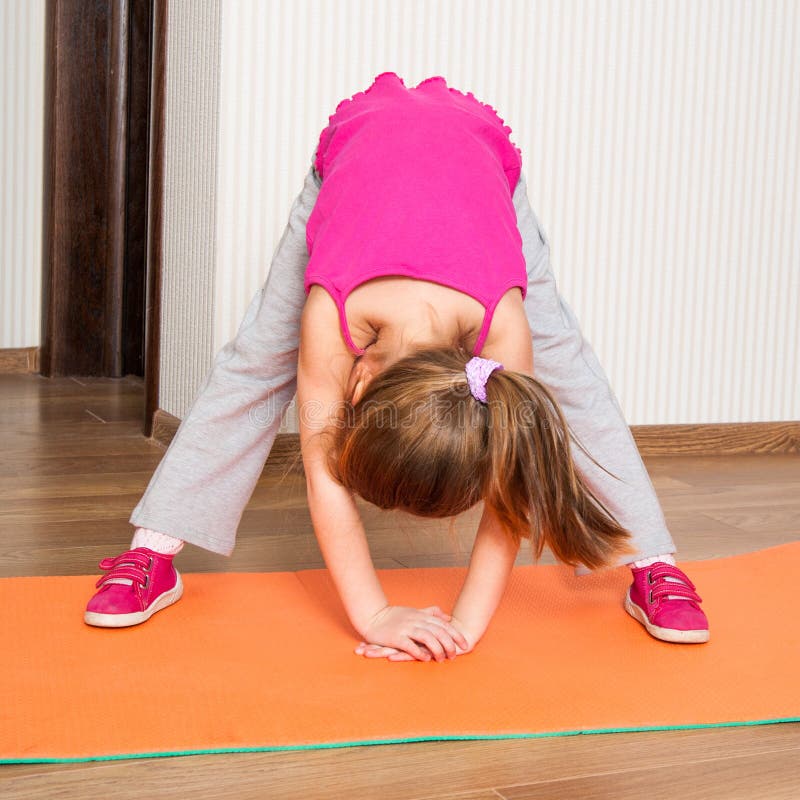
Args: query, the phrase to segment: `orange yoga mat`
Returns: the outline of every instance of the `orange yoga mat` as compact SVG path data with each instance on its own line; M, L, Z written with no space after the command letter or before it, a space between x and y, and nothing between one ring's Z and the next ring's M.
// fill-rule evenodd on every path
M710 623L710 642L690 645L668 644L652 638L621 606L631 575L625 566L578 577L565 565L515 567L504 599L478 648L449 662L393 662L354 655L359 638L349 625L326 570L255 574L187 574L183 599L141 626L113 631L85 626L81 616L95 576L0 579L0 614L2 618L2 673L0 677L0 762L74 761L183 754L320 748L426 740L514 738L800 721L800 625L797 611L800 541L744 555L682 564L700 592ZM451 610L467 568L378 570L390 603L420 607L436 604Z

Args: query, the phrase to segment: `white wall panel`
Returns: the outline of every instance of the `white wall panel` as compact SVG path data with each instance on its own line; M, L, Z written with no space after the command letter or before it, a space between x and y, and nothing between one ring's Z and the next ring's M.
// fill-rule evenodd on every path
M493 105L513 130L512 139L521 147L530 200L550 240L557 281L604 366L630 424L800 419L797 316L800 287L800 208L798 204L800 115L800 6L793 0L670 0L579 0L421 0L399 3L386 0L227 0L222 4L213 351L232 337L250 299L264 279L294 198L299 191L320 131L340 100L366 88L380 71L395 70L410 87L433 74Z
M220 0L170 0L168 9L165 120L164 243L161 312L160 375L159 406L172 414L182 418L209 369L214 353L212 329L216 256L216 217L219 200L217 189L217 165L220 56Z
M45 0L9 1L0 2L0 348L36 347L40 344L41 269L44 96Z

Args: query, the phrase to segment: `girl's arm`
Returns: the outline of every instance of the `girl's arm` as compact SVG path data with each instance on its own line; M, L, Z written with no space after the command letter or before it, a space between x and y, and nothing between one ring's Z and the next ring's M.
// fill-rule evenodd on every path
M344 398L344 388L352 368L353 358L332 330L325 326L338 321L330 312L331 299L320 294L324 289L312 285L302 316L298 368L297 403L301 449L306 477L309 508L316 537L326 564L350 620L357 631L363 635L370 620L388 604L374 568L360 515L351 494L330 476L325 459L325 443L318 434L336 418L336 413Z
M345 489L326 476L322 470L312 468L307 474L308 501L314 530L327 567L351 622L360 635L365 635L371 621L388 603L374 568L363 526L353 499Z
M452 622L466 637L472 648L480 640L488 626L504 594L519 548L505 531L496 516L488 507L484 507L473 548L468 572L452 613Z
M411 657L427 660L433 655L438 661L449 655L455 656L457 644L466 647L467 642L459 631L448 623L449 617L437 607L418 609L389 605L373 565L363 524L351 492L334 480L327 467L325 438L317 435L337 419L354 360L338 332L338 313L332 298L321 287L313 286L302 314L298 369L297 401L301 446L307 483L308 501L315 533L326 564L350 620L356 630L368 641L398 648Z

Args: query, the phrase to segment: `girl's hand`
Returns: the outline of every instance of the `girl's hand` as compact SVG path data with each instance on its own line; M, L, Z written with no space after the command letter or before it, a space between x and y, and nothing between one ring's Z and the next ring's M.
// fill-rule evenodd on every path
M446 614L437 606L420 609L398 606L387 606L375 615L368 625L364 635L366 641L362 642L355 652L362 655L361 647L376 647L376 651L362 654L377 657L373 652L379 652L381 656L395 654L404 655L403 659L393 658L389 660L416 660L429 661L432 657L437 661L454 658L460 649L469 649L469 643L463 633L450 623L450 615Z
M416 655L409 651L409 648L401 648L382 643L373 643L362 641L355 650L355 654L371 658L385 658L392 661L430 660L432 654L431 649L424 644L418 647L422 657ZM454 650L446 650L447 658L451 660L457 656L470 652L474 647L478 640L467 636L460 622L449 615L444 614L436 605L422 610L423 611L437 614L440 618L451 620L448 628L455 631L453 638ZM438 657L436 661L443 661L445 657Z

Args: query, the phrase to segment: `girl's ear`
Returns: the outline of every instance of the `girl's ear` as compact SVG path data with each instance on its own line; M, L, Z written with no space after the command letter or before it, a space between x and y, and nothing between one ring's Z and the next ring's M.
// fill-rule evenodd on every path
M354 406L359 401L373 376L372 371L363 359L357 359L352 367L347 388L347 397Z

